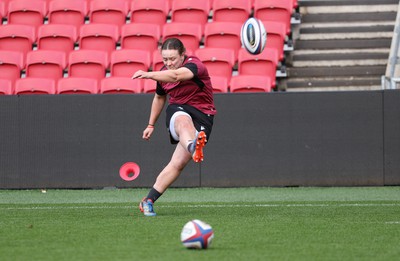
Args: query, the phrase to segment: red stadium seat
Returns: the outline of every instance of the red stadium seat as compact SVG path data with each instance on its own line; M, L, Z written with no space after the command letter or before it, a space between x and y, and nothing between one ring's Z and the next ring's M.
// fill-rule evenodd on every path
M78 38L78 34L75 26L66 24L47 24L39 27L37 45L38 49L43 50L49 50L62 51L67 54L74 50L75 43L76 43Z
M66 57L66 53L61 51L47 50L35 50L37 51L32 51L27 54L26 67L26 77L48 78L52 79L56 81L63 77L64 71L67 65Z
M115 50L111 55L110 70L112 76L130 77L138 70L148 71L150 67L151 63L150 54L149 52L144 50L127 49Z
M270 92L272 87L271 84L271 80L270 78L266 76L250 75L238 75L232 77L230 83L230 90L232 93L243 92Z
M104 78L106 74L106 70L109 65L109 61L107 52L103 51L95 50L77 50L69 53L69 62L68 73L70 77L82 77L91 78L95 79L99 81Z
M79 27L85 23L85 18L88 13L88 5L86 1L80 0L54 0L50 2L49 7L48 19L50 24L68 24L76 26L78 30Z
M204 30L204 26L208 21L208 17L210 12L210 8L209 1L201 0L203 1L195 0L176 0L172 2L171 13L171 22L186 23L195 23L201 25L201 31L203 35Z
M254 5L254 16L263 21L267 21L282 22L286 25L286 34L289 34L291 31L291 18L293 11L293 0L282 0L278 1L274 0L255 0Z
M260 75L267 76L271 78L271 84L273 88L276 84L275 80L276 78L276 71L279 60L277 51L274 49L267 48L263 50L263 52L257 55L253 55L249 53L243 48L239 51L238 58L238 71L239 75Z
M127 93L125 94L134 93L141 93L143 89L143 79L132 79L129 77L107 77L109 78L105 78L101 81L100 92L100 93L107 94L118 94Z
M121 33L121 49L133 49L148 50L151 54L158 49L158 45L161 37L161 33L159 25L154 24L138 23L127 24L122 26Z
M163 40L174 37L180 39L186 48L189 52L193 53L200 47L200 43L202 36L202 30L200 24L190 23L182 23L174 22L172 23L168 23L164 25L163 32Z
M32 50L33 44L36 40L35 27L28 25L8 24L6 25L0 26L0 50L18 51L23 53L25 58L26 53Z
M229 82L227 78L226 77L218 76L211 76L211 81L213 88L213 92L216 93L227 93L229 88L228 83Z
M131 23L146 23L157 24L161 27L167 22L167 18L169 10L169 4L168 0L134 0L131 4Z
M63 78L58 81L57 88L57 94L97 94L99 90L98 83L97 79L82 77L70 77L66 78Z
M0 2L0 26L2 23L2 19L7 17L8 10L7 12L6 10L6 3L4 2Z
M120 27L126 23L126 18L128 14L129 10L129 2L126 0L93 0L90 2L89 15L89 19L91 23L113 24Z
M249 17L251 13L252 9L252 5L251 1L247 0L213 0L213 21L235 22L239 22L244 23Z
M34 26L35 30L44 23L44 19L47 13L47 9L46 2L41 0L30 1L22 0L14 0L9 3L8 8L8 24L21 24Z
M194 53L206 66L210 76L221 76L225 78L229 81L232 75L233 68L235 64L235 55L233 49L213 48L200 48Z
M143 93L155 93L156 91L157 82L152 80L146 79L145 78L143 85Z
M45 78L34 78L28 77L26 78L18 79L15 84L15 95L36 94L56 94L56 84L54 80L53 79Z
M263 21L263 23L266 29L267 33L267 34L266 48L273 48L277 50L279 56L279 60L282 61L284 58L284 47L286 36L286 26L281 22Z
M79 43L80 49L85 50L98 50L105 51L109 54L116 49L116 46L119 39L119 29L117 25L107 24L86 24L80 27L80 36Z
M13 88L13 84L11 80L7 79L4 79L0 78L0 95L12 95L14 92Z
M240 34L242 23L234 22L214 22L206 24L205 28L204 43L204 47L223 48L229 48L235 51L235 61L237 60L237 56L238 52L241 47L241 41Z
M24 54L22 52L12 51L0 50L0 79L5 79L9 80L14 84L16 80L20 78L21 76L21 71L25 66Z

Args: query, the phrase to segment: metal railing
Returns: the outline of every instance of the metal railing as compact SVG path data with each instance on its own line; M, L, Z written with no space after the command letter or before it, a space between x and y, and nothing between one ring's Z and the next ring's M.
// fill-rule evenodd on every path
M394 33L392 39L390 52L387 66L385 75L382 78L382 89L397 89L397 84L400 83L400 52L399 48L400 44L400 2L398 6L396 21L394 29Z

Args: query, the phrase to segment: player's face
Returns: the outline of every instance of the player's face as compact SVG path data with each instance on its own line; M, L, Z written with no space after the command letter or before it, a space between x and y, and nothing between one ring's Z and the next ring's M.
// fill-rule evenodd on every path
M162 50L162 53L161 53L163 60L164 65L168 68L166 69L178 69L182 64L184 60L184 55L180 55L178 51L179 50Z

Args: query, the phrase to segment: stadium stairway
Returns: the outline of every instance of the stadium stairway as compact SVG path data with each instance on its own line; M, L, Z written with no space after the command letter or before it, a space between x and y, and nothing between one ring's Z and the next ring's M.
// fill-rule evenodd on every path
M314 91L357 90L372 90L381 88L381 76L385 74L396 17L399 0L302 0L299 1L301 20L294 37L294 50L287 55L286 63L288 76L280 84L280 89L288 91Z

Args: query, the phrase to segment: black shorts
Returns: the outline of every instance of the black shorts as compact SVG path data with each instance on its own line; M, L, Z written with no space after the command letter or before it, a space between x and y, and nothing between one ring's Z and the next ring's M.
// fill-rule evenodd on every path
M174 114L175 113L180 111L189 114L191 117L195 127L197 131L201 131L201 130L205 132L207 136L208 141L211 134L213 123L214 115L211 115L205 114L197 109L189 105L185 105L169 104L166 110L166 126L168 130L171 144L177 144L178 142L173 138L169 129L171 119Z

